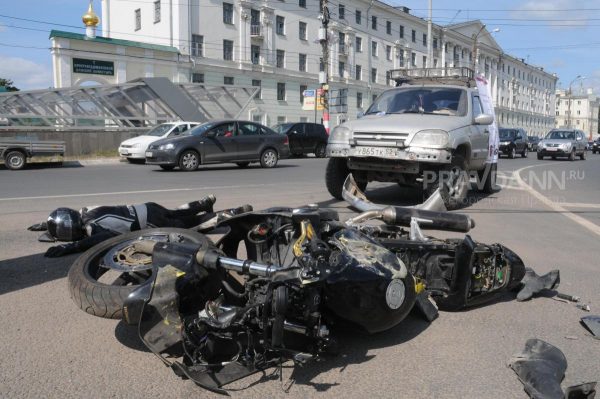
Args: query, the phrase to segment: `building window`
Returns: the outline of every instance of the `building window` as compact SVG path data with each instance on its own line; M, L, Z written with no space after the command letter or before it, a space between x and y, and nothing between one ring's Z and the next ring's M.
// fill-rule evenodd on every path
M205 78L204 73L193 73L192 76L192 83L203 83L205 82Z
M233 41L229 40L223 40L223 59L226 60L233 60Z
M277 83L277 100L280 101L285 101L286 99L286 84L284 83Z
M234 77L228 76L224 76L224 84L227 85L233 85L234 83Z
M159 0L154 2L154 23L157 23L161 21L161 1Z
M392 59L392 46L388 45L386 45L386 59L389 61L393 60Z
M355 39L355 46L356 52L361 52L363 51L362 44L362 38L357 36Z
M425 56L423 56L422 59L423 62L422 67L425 68L427 63L427 57Z
M404 38L404 26L400 25L399 28L399 36L400 38Z
M372 68L371 73L371 82L376 83L377 83L377 68Z
M280 68L284 68L285 66L285 51L283 50L276 50L276 67Z
M345 54L346 53L345 49L346 43L346 38L345 33L341 32L339 32L338 39L339 47L339 51L341 54Z
M306 8L306 0L299 0L299 7Z
M372 56L377 57L378 50L378 46L377 42L373 41L372 42Z
M392 31L392 25L391 21L386 21L386 33L389 35L391 35Z
M135 29L136 31L141 29L141 9L137 9L134 11L135 21Z
M374 100L376 100L378 96L377 94L373 94L372 97L372 103L376 101Z
M345 63L341 61L339 62L338 63L338 73L341 78L344 78L345 67Z
M261 99L262 98L261 81L262 80L253 79L252 82L252 86L254 87L258 87L259 89L255 97L253 98L257 99Z
M276 33L279 35L284 35L285 33L285 18L282 16L276 16Z
M195 57L203 57L203 39L204 39L202 35L198 35L194 34L193 33L192 38L191 55Z
M306 59L307 61L306 54L299 53L299 71L304 72L306 72Z
M427 44L427 34L424 33L423 36L423 43L422 41L423 46L425 46L426 48Z
M357 108L362 108L363 106L363 94L361 92L357 92L356 99L356 104Z
M338 13L339 19L345 19L345 6L343 4L339 4L338 9Z
M304 96L304 90L305 92L308 88L308 86L307 85L300 85L300 103L303 104Z
M299 22L299 39L302 40L307 40L307 24L304 22Z
M411 55L411 66L416 67L416 53L412 52Z
M260 46L256 45L251 45L251 60L252 64L257 65L261 64L260 63L260 50L261 52Z
M226 24L233 24L233 4L229 3L223 3L223 22Z
M377 30L377 18L376 16L372 16L372 28L373 30Z
M399 65L400 67L404 67L404 51L402 50L400 50L398 55L399 61Z
M278 116L277 119L277 124L281 124L286 123L286 117L284 116Z
M416 30L412 30L411 39L414 44L416 41Z
M362 22L362 14L360 10L356 10L355 13L355 20L356 24L360 25Z
M433 40L433 48L436 49L438 48L438 39L434 37Z
M356 65L355 68L355 79L358 80L362 80L362 69L361 65Z

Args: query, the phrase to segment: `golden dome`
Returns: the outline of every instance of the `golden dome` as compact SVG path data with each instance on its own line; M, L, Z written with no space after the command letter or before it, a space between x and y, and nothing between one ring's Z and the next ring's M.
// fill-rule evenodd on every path
M100 21L99 18L94 11L92 5L92 1L90 1L88 9L86 13L82 16L82 20L85 25L89 27L90 26L94 27L98 25Z

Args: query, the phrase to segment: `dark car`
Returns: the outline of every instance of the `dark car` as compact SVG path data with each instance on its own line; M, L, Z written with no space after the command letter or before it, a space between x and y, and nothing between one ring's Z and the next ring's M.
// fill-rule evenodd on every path
M325 128L322 124L303 122L297 123L286 123L277 125L273 127L276 132L287 135L289 140L290 151L292 155L297 156L310 153L314 153L316 157L322 158L326 156L326 148L328 139L328 135Z
M499 128L499 146L500 154L507 155L510 159L514 158L518 152L523 157L527 157L529 149L528 140L526 133L522 128Z
M591 149L593 154L600 153L600 137L593 142L592 147Z
M257 123L247 121L225 120L218 120L204 123L190 130L188 134L163 139L153 142L148 148L146 155L146 164L159 165L162 169L171 170L177 166L183 171L192 171L197 169L200 164L221 163L231 162L236 164L240 167L246 167L252 162L259 162L263 168L271 168L276 166L280 158L287 158L289 154L289 141L286 135L279 134L267 127Z
M537 151L538 146L540 139L541 141L540 137L536 136L528 136L529 146L529 151Z

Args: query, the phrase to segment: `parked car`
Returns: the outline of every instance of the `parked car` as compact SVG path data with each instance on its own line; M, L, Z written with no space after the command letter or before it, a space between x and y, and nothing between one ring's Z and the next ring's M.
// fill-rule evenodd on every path
M518 152L523 157L527 157L529 148L528 138L525 131L521 128L499 128L499 154L506 155L513 160Z
M292 155L297 156L310 153L314 153L316 157L322 158L326 156L326 148L328 139L328 135L325 128L322 124L303 122L298 123L286 123L273 126L273 129L278 133L288 135L289 141L290 151Z
M533 151L536 152L538 147L539 141L541 140L540 137L536 136L528 136L529 146L529 151Z
M539 144L537 154L538 160L542 160L545 156L551 156L552 160L558 157L568 157L570 161L574 161L576 156L579 156L581 160L585 160L587 155L587 143L585 139L585 135L582 131L574 129L552 129Z
M593 150L592 149L594 142L595 141L589 140L586 147L588 151L589 150Z
M600 154L600 138L599 138L595 140L592 145L592 150L593 154L596 154L598 151Z
M192 128L199 125L199 122L185 122L164 123L156 126L142 135L128 139L122 142L119 147L119 154L130 162L143 161L145 160L145 154L146 150L151 143L160 139L180 135Z
M151 143L146 152L146 164L158 165L165 170L171 170L177 167L184 171L192 171L197 169L199 165L203 164L232 162L243 168L248 166L252 162L259 162L263 168L272 168L276 166L279 159L289 157L289 140L287 135L279 134L267 127L254 122L230 120L219 120L205 123L193 128L188 134L161 139Z

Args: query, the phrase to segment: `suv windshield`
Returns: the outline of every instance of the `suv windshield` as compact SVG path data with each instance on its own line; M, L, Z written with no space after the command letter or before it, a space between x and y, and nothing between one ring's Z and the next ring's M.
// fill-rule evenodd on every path
M293 124L294 123L288 123L284 124L279 124L271 127L271 129L272 129L279 134L284 134L290 129Z
M171 129L173 128L174 124L162 124L155 127L145 134L145 135L150 136L161 137Z
M389 90L381 94L369 108L364 115L381 113L388 114L417 113L428 114L433 114L451 116L465 116L467 113L467 91L457 88L435 87L428 88L426 87L409 87Z
M548 139L556 139L561 140L559 139L568 140L574 140L575 138L575 133L572 131L550 131L545 138Z
M508 129L500 129L499 131L499 135L500 139L512 139L516 137L516 130Z

